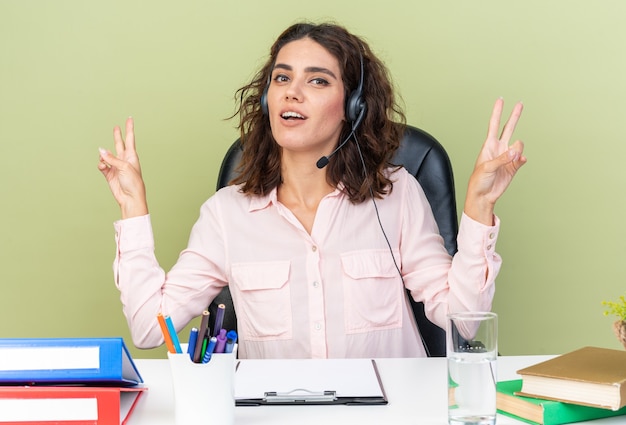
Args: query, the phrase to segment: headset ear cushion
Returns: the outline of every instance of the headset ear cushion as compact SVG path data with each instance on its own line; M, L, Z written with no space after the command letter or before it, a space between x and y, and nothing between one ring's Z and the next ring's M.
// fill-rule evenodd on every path
M346 118L349 123L354 123L357 119L363 108L363 102L359 90L354 90L350 95L346 104Z
M267 87L266 87L263 92L260 98L260 104L262 112L265 116L269 115L269 110L267 98Z

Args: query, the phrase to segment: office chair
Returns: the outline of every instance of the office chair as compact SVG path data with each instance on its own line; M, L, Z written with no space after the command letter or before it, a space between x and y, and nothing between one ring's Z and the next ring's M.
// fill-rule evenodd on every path
M406 126L406 130L400 146L392 160L393 164L404 166L409 172L416 177L423 189L432 209L446 248L450 255L454 255L457 250L458 221L452 167L448 156L442 145L432 136L416 127ZM418 327L424 341L428 355L432 357L444 357L446 353L445 331L432 323L425 316L423 302L417 303L409 296ZM222 162L218 177L217 190L227 185L234 178L236 168L240 161L242 151L239 139L231 145ZM226 304L226 316L224 320L224 327L230 329L236 329L236 316L229 289L225 287L209 307L210 318L215 318L217 305ZM213 322L209 327L213 329Z

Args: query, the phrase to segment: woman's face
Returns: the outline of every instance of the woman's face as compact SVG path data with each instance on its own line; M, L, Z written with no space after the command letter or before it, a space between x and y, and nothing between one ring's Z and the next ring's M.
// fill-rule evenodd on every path
M304 38L284 45L278 53L272 73L272 80L267 94L270 124L274 138L284 151L307 152L318 157L328 154L337 144L345 118L344 101L344 87L340 68L337 59L318 43L308 38Z

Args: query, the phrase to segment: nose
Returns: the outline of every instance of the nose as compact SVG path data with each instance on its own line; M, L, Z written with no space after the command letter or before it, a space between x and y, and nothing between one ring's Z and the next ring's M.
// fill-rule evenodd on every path
M301 86L299 82L294 80L286 87L285 94L285 100L301 101L303 96L302 95L302 91Z

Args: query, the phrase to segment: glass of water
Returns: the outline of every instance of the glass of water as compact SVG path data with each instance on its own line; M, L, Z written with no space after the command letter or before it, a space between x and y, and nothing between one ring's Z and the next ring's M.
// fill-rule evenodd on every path
M496 421L496 394L497 328L497 314L490 312L466 312L450 314L447 319L447 337L448 401L448 424L453 425L494 425Z

